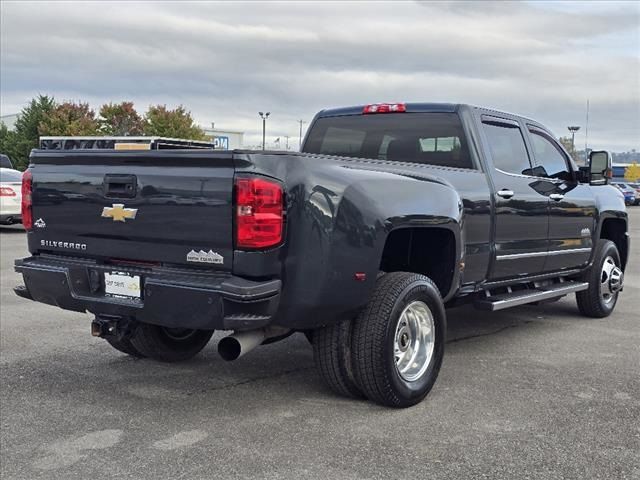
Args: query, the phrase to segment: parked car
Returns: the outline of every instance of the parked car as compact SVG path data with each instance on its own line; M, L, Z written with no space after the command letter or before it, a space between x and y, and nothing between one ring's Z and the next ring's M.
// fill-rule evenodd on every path
M632 187L625 183L620 182L616 182L612 184L621 191L624 196L625 204L630 205L634 205L640 202L640 194Z
M234 360L262 343L277 341L296 331L310 337L319 374L330 388L344 396L363 397L391 407L407 407L422 401L435 383L445 352L446 308L468 302L479 309L495 311L523 304L547 302L575 292L579 310L585 316L602 318L612 314L621 290L629 251L627 214L621 195L608 184L612 164L608 152L591 152L588 166L578 168L553 134L538 122L514 115L466 105L412 103L370 105L324 110L314 118L300 153L211 149L155 150L34 150L23 183L26 199L23 214L30 256L15 262L25 282L15 290L22 297L95 316L90 330L122 353L164 361L178 361L194 357L209 341L215 329L235 331L217 344L223 359ZM174 197L216 199L195 209L182 206ZM65 192L57 203L40 200L40 192ZM86 194L91 201L69 200L66 195L74 192Z
M5 168L0 168L0 224L7 225L21 222L21 202L22 196L21 191L22 173L16 170Z
M628 186L635 190L636 194L636 198L635 205L640 205L640 183L629 183Z
M0 154L0 168L14 169L14 166L11 160L8 156L4 154Z

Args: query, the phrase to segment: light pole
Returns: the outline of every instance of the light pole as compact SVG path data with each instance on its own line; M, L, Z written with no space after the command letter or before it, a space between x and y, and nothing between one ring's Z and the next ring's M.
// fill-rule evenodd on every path
M580 126L568 126L568 130L571 132L572 138L572 155L575 151L575 134L579 129L580 131Z
M303 120L301 118L298 122L300 126L299 135L299 151L301 151L302 133L302 127L304 123L307 123Z
M585 165L588 165L588 160L589 156L588 151L588 142L589 120L589 109L590 103L589 99L587 99L586 106L586 112L585 133Z
M262 132L262 150L265 150L265 140L266 124L266 120L269 116L271 112L262 113L264 112L258 112L260 117L262 118L262 127L263 125Z

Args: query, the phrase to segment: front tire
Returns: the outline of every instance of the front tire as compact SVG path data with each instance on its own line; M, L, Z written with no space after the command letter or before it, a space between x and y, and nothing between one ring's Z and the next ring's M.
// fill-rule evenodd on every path
M404 408L417 404L425 398L435 383L443 360L446 332L446 316L442 299L436 285L426 276L404 272L392 272L378 278L372 299L355 321L352 334L352 349L355 380L366 396L372 401L389 407Z
M193 357L197 354L206 346L214 332L213 330L201 330L170 328L140 322L137 326L131 338L131 344L142 355L161 362L175 362L187 360Z
M576 299L579 310L582 315L594 318L603 318L609 316L613 311L617 302L618 295L622 287L624 276L622 272L619 253L615 244L611 240L599 239L596 245L596 251L593 265L583 278L589 285L588 289L576 293Z

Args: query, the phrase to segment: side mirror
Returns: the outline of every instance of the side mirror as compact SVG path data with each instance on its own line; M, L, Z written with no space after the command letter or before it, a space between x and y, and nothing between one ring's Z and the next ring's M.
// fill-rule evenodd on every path
M589 174L590 178L589 180L591 185L604 185L608 183L608 181L612 174L612 164L611 157L607 151L591 151L589 155Z

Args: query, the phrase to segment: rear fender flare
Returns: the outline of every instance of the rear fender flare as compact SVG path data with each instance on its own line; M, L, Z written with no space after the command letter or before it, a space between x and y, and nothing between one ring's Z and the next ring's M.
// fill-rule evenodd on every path
M332 241L332 265L342 265L338 257L343 256L345 251L349 251L350 263L355 271L366 273L368 287L364 292L362 302L366 303L372 294L385 245L391 232L406 228L433 228L446 229L452 233L455 243L455 258L454 275L448 292L441 292L446 301L454 295L458 287L461 269L456 268L462 260L463 252L463 207L461 198L454 188L446 183L427 179L414 179L420 181L411 181L405 177L396 179L386 179L380 190L372 189L372 182L355 183L346 188L336 211Z

